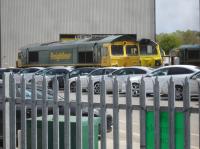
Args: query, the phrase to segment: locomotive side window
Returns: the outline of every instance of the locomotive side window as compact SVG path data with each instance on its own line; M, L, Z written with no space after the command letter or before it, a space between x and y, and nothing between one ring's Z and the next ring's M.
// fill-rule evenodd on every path
M140 54L143 55L150 55L157 54L157 50L156 47L149 45L140 45Z
M126 54L130 56L137 56L138 54L138 49L136 45L127 45L126 48Z
M112 45L111 49L112 47L112 55L123 55L123 46L121 45Z
M39 60L39 56L38 52L29 52L29 62L31 63L40 61Z

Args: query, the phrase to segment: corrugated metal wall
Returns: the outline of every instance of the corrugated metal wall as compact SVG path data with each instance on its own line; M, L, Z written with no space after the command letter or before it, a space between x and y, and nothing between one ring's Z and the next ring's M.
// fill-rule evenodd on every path
M139 38L144 37L154 39L155 33L155 0L1 0L1 61L3 67L10 66L15 66L15 62L17 57L17 49L25 45L33 43L59 40L59 34L124 34L137 33Z

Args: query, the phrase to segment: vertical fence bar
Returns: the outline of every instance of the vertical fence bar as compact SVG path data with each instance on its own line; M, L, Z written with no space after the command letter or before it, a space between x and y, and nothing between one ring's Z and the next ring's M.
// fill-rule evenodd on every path
M26 97L26 81L24 76L23 74L21 81L22 81L21 84L21 136L22 134L21 141L21 147L22 149L26 149L27 148L27 144L26 129L26 107L25 103Z
M188 78L185 78L185 80L183 88L184 94L183 99L184 115L184 124L185 130L184 133L185 131L184 135L185 133L184 140L184 145L185 149L190 149L190 93L189 82Z
M198 80L198 94L199 92L198 96L199 110L199 147L200 145L200 82ZM199 4L200 4L200 3L199 2Z
M89 149L93 149L94 147L94 136L93 138L94 134L94 122L93 124L94 117L94 113L93 108L94 110L93 104L94 92L93 83L92 76L90 76L89 79L89 85L88 83L89 87L88 85L89 89L88 96L89 112L88 117L89 115L88 120L88 125L89 129L88 134L89 138L88 136Z
M146 149L146 96L145 83L144 78L141 79L140 92L140 108L141 106L140 113L140 149Z
M31 110L32 108L31 113L32 120L31 123L31 149L37 149L37 109L36 104L37 96L37 92L35 76L33 74L32 81L32 95L31 93L32 97L31 96L32 100L32 104L31 107L32 105Z
M169 126L169 149L175 149L175 135L174 137L175 133L175 86L172 76L170 79L170 82L168 86L168 112L169 118L168 116Z
M119 113L118 100L119 96L118 98L119 94L118 96L118 82L116 77L115 77L113 85L113 92L114 90L113 95L113 145L114 149L119 149Z
M81 105L82 89L80 77L80 75L77 80L76 93L76 149L82 149L82 111L81 107L82 109Z
M57 77L54 77L53 80L53 101L54 99L53 106L53 148L55 149L59 149L59 121L58 117L59 113L58 104L58 82Z
M100 96L101 108L101 112L100 110L101 114L101 149L106 149L106 132L107 128L106 113L106 101L105 103L106 95L106 90L105 81L104 77L102 77L101 82L101 90L100 94L101 92Z
M10 74L10 95L11 99L10 106L10 142L11 140L10 145L11 149L14 148L16 148L16 106L15 102L16 98L16 85L15 80L13 74Z
M132 88L130 78L127 79L126 94L127 92L126 97L126 137L127 141L126 146L127 144L127 149L132 149Z
M43 76L43 88L42 99L43 97L42 106L42 149L48 149L48 122L47 117L48 113L47 98L47 81L46 76Z
M160 149L160 88L159 84L158 77L156 77L154 87L154 112L155 124L154 129L155 127L155 149Z
M10 111L9 107L10 109L10 104L7 100L7 98L8 98L10 94L9 91L10 91L9 88L10 84L9 83L9 74L7 73L6 72L3 76L3 148L6 149L10 149L10 115L9 113Z
M18 141L18 149L21 149L21 130L18 130L17 133L18 139L17 143Z
M65 78L64 83L65 81L64 86L64 102L65 100L64 109L64 114L65 120L64 127L65 125L64 130L65 134L64 135L64 141L65 139L64 143L65 149L71 149L71 145L70 140L71 142L70 124L70 103L69 99L70 93L69 81L69 77L68 74Z

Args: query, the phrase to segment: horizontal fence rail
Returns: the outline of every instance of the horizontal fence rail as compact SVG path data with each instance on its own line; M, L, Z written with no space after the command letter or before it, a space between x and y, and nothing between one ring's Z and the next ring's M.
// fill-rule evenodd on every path
M94 102L94 98L99 95L94 95L94 85L93 78L89 76L88 93L88 101L82 101L82 83L80 77L77 77L76 86L75 101L71 101L72 95L70 92L70 82L67 75L64 79L64 94L63 98L60 98L59 93L59 85L57 79L57 77L53 78L53 90L52 95L49 94L47 77L43 76L42 86L37 86L37 79L33 76L30 86L23 75L21 78L21 84L16 83L14 75L10 74L6 74L3 79L3 99L0 103L3 111L3 145L4 149L12 149L17 147L17 146L23 149L28 149L28 137L31 136L30 144L32 149L38 149L38 142L41 142L41 147L44 149L50 148L49 143L52 143L54 149L58 149L61 148L59 141L64 140L64 149L71 149L72 145L72 135L76 135L75 141L76 149L84 149L84 143L88 144L89 149L95 149L95 124L95 115L94 110L99 109L100 126L99 131L100 136L99 143L101 149L106 149L108 141L107 138L107 110L112 110L113 128L113 148L116 149L120 148L119 119L120 118L119 111L122 110L126 112L125 119L126 117L126 148L130 149L134 148L133 131L133 119L134 115L133 111L139 111L140 147L142 149L149 148L147 141L148 137L147 124L147 117L153 112L154 119L152 128L154 129L153 139L154 141L154 148L159 149L161 148L162 141L161 136L161 127L162 123L161 116L163 112L169 113L168 114L167 120L169 128L167 133L169 137L168 148L172 149L176 149L175 132L176 112L182 112L184 116L184 148L187 149L191 148L190 131L190 117L192 113L198 114L200 123L200 93L199 96L199 107L191 107L190 102L191 98L190 93L190 85L187 77L185 78L183 86L183 107L175 107L176 93L175 84L173 78L170 79L168 85L168 106L161 106L160 85L157 77L153 85L154 87L153 105L147 105L146 85L143 77L141 80L139 91L139 104L135 105L133 104L132 85L130 78L127 79L126 87L125 102L124 104L120 104L119 99L119 83L116 77L113 80L113 103L107 103L106 83L104 76L100 81L100 102ZM86 142L83 142L83 125L82 121L84 120L83 111L86 107L88 109L87 122L88 129L87 134L88 138ZM76 109L75 111L76 133L72 131L71 119L70 115L72 106ZM40 115L42 120L41 129L42 140L38 140L38 124L37 120ZM64 119L64 126L62 131L59 127L60 118L60 109L64 109L63 113ZM48 121L49 112L51 112L53 124L53 133L51 134L48 128L50 124ZM31 133L29 136L27 132L27 120L31 120ZM20 128L21 132L20 139L17 137L17 133ZM41 88L41 95L38 95L37 89ZM30 87L31 96L28 94L27 89ZM53 137L53 142L49 142L49 137ZM64 132L64 137L60 137L62 132ZM39 109L42 113L37 113ZM20 114L20 118L16 115ZM200 134L200 128L198 133Z

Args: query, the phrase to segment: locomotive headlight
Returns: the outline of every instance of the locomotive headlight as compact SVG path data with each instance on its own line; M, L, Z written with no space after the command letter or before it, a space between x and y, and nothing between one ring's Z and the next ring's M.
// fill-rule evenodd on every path
M161 64L161 60L155 60L155 66L160 66Z

